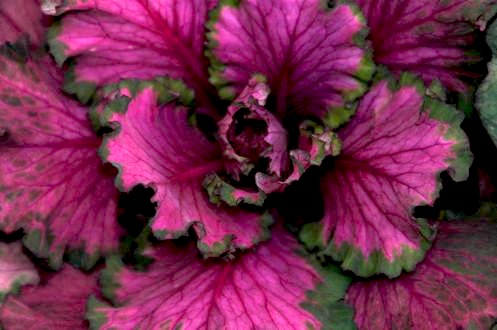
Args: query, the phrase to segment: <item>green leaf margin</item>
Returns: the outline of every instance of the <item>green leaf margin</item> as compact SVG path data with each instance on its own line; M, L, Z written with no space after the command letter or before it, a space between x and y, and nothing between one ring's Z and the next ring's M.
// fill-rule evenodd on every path
M482 123L496 146L497 144L497 20L489 28L487 34L486 41L491 50L493 55L491 60L488 64L488 75L478 89L476 95L476 101L475 105L478 110Z
M209 71L210 77L209 82L217 88L220 99L232 101L236 95L236 91L223 76L224 71L226 66L214 55L214 51L218 46L215 36L217 32L215 28L220 13L223 7L240 7L241 0L220 0L218 7L211 11L209 20L206 25L208 30L207 35L207 47L204 54L209 59L210 63ZM360 84L357 89L348 91L343 93L343 97L346 103L350 103L362 96L368 89L368 83L371 79L375 71L375 65L372 52L366 41L369 30L366 26L366 21L361 11L357 5L349 1L340 1L340 3L348 6L364 26L353 38L354 44L366 51L359 67L354 75ZM321 1L321 7L326 11L331 10L327 1ZM331 117L336 107L330 107L327 111ZM335 128L332 124L330 127Z
M323 227L320 222L305 224L299 234L300 240L310 249L318 249L321 256L328 256L341 263L341 267L352 272L361 277L368 277L378 274L384 274L390 278L398 277L403 271L412 271L419 262L423 260L426 253L430 247L435 234L425 219L415 219L419 226L419 249L404 247L400 255L393 261L389 261L381 251L377 250L373 251L367 259L360 250L351 244L345 243L338 246L332 240L328 243L324 242ZM420 94L425 96L422 112L426 114L431 118L448 125L444 139L456 141L452 149L454 156L446 160L449 166L447 171L456 182L466 180L469 175L469 169L473 160L473 156L470 150L469 141L463 130L460 128L464 115L456 109L428 96L427 91L422 81L415 75L408 73L402 74L398 81L391 76L383 77L383 72L381 77L388 81L390 89L394 91L406 86L414 86ZM442 188L440 175L443 171L436 174L435 180L439 183L432 199L437 199ZM409 212L411 215L414 207L419 205L414 205Z
M95 106L90 115L92 119L94 127L99 127L108 126L114 128L113 132L104 135L103 141L98 152L104 163L111 163L118 171L115 181L115 186L122 192L129 192L130 189L125 188L122 181L122 165L118 163L108 161L109 152L108 147L108 142L120 134L121 127L116 123L111 122L110 119L114 113L126 113L129 103L129 98L125 97L118 97L108 103L102 113L97 113ZM175 101L181 104L193 102L193 92L180 82L166 78L157 81L144 81L132 80L124 81L116 85L109 86L108 91L118 88L126 87L134 97L145 88L152 88L157 92L158 98L158 103L162 104ZM226 235L219 241L210 246L200 241L205 234L202 223L199 219L191 219L182 230L174 231L169 231L163 230L153 231L154 236L159 240L170 239L176 239L184 236L188 236L189 229L196 224L196 229L200 231L198 235L199 239L197 243L198 248L205 257L217 257L234 249L246 250L249 246L236 245L233 243L234 239L233 235ZM262 212L258 220L261 231L260 235L254 238L253 243L254 245L269 239L271 235L269 228L275 221L269 212ZM170 86L176 86L177 88L172 90L165 85L163 81L168 81ZM153 189L156 193L157 187L153 184L143 186ZM156 218L154 217L149 220L149 226L151 227Z

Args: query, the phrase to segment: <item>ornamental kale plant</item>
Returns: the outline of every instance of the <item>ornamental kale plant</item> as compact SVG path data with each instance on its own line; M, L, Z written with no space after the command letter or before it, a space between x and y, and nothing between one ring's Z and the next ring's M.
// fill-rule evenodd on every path
M236 0L0 0L0 322L4 329L491 329L497 324L497 170L497 82L497 45L496 0Z

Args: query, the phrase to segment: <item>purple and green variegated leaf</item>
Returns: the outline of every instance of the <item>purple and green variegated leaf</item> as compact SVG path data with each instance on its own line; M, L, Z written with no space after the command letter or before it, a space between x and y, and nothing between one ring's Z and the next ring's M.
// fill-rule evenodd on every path
M178 80L167 78L157 78L153 80L123 80L118 83L109 85L99 90L96 95L96 99L90 111L90 117L95 130L97 131L108 124L108 119L114 112L127 106L131 98L135 97L139 92L146 88L153 88L158 94L158 99L160 104L176 101L182 104L191 107L194 101L194 92L190 89L182 82Z
M226 206L216 205L210 202L207 192L203 186L204 179L213 173L223 171L224 167L221 152L217 144L208 141L199 130L189 125L187 108L170 103L163 106L157 106L157 93L151 88L146 88L131 101L127 109L117 110L107 119L118 126L115 132L106 138L101 150L103 158L118 168L119 172L116 182L119 190L128 191L140 184L151 187L156 191L152 201L158 203L156 214L150 225L156 236L162 239L171 239L187 234L188 229L193 226L199 238L199 247L206 256L217 255L236 248L247 248L268 237L267 227L272 221L270 215L253 212L249 212Z
M323 326L329 329L352 329L354 324L350 322L352 311L340 301L350 281L333 268L319 271L304 257L295 252L297 245L295 240L281 229L276 228L272 239L241 255L232 260L202 260L193 245L177 247L168 242L150 252L150 256L156 259L146 272L138 272L111 261L102 278L105 293L112 298L117 307L110 306L94 299L90 302L88 317L93 328L102 329L184 329L317 329Z
M14 1L4 0L0 2L0 29L1 33L0 38L0 45L6 42L14 43L21 37L25 35L29 36L30 43L37 47L43 43L45 30L43 24L44 18L40 8L40 0L18 0Z
M497 246L495 238L497 237L497 225L484 220L463 220L443 222L440 226L437 237L432 248L427 254L426 259L419 264L414 272L402 275L395 280L381 279L359 281L351 285L347 295L347 301L355 307L355 320L359 329L444 329L490 329L497 318Z
M46 282L38 286L27 286L22 288L19 296L10 296L0 308L0 321L5 329L19 330L34 329L68 329L83 330L88 328L84 318L88 296L98 294L97 285L97 278L96 274L86 274L66 264L59 272L51 275Z
M40 257L50 257L53 266L58 267L66 248L79 254L84 267L91 267L100 254L109 252L117 248L120 230L116 218L118 192L112 185L112 173L103 165L97 154L100 139L93 132L86 111L59 91L61 76L49 58L31 59L23 64L0 54L0 173L0 227L8 233L22 227L27 234L25 244Z
M375 63L386 65L392 72L397 74L407 71L415 73L421 77L428 85L435 80L440 80L448 89L462 92L467 90L464 78L474 78L478 75L463 67L481 59L479 55L475 53L474 44L478 30L484 30L487 20L491 18L497 9L497 0L422 0L416 1L394 0L357 0L365 15L370 29L370 39L373 45Z
M342 267L362 276L384 273L390 277L398 276L402 270L412 270L417 262L421 261L430 243L429 228L412 217L412 209L419 204L431 205L437 197L440 186L439 174L447 168L456 180L466 179L472 158L467 138L459 126L461 119L456 110L430 99L423 100L424 89L410 77L404 76L398 89L394 91L386 81L379 82L362 100L355 116L339 134L343 142L342 152L335 161L333 169L325 175L321 182L324 197L325 213L321 223L308 225L302 233L302 238L314 245L327 246L324 252L342 263Z
M278 0L272 1L246 0L234 7L226 6L221 8L211 34L212 50L216 62L212 81L217 84L230 83L239 94L253 74L258 73L266 76L273 95L277 114L282 116L291 112L296 112L306 115L324 115L330 106L339 106L363 93L365 88L362 80L369 80L373 66L364 50L357 45L360 41L365 24L359 11L348 5L339 5L332 9L327 8L322 0Z
M28 284L37 285L39 281L39 276L35 267L22 250L22 244L19 242L14 242L9 244L0 242L0 304L4 300L7 295L11 293L18 293L21 286Z
M67 13L58 25L52 28L48 36L51 50L60 65L70 56L77 56L77 63L65 87L70 92L77 93L82 101L87 101L94 91L95 87L115 83L122 79L136 78L141 79L150 79L160 76L167 76L185 81L197 93L197 101L208 101L206 93L213 92L209 90L207 64L203 54L205 39L205 26L209 10L216 5L217 0L187 0L183 1L167 0L152 1L144 0L109 1L105 0L66 1L60 6L56 7L47 5L53 0L47 0L46 12L53 14Z

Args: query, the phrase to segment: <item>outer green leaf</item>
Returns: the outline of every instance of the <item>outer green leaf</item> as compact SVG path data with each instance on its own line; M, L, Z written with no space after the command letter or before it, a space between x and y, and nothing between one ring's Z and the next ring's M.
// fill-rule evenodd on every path
M477 92L476 106L479 111L482 122L493 141L497 146L497 22L494 22L489 28L487 36L487 42L493 53L493 57L488 66L488 74L484 81L480 86Z

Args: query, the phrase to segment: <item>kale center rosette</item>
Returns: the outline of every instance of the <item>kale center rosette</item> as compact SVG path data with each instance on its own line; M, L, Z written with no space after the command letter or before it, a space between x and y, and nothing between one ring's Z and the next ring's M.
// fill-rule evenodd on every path
M250 80L248 85L239 96L228 108L226 115L218 123L218 129L217 136L222 150L225 167L226 179L222 178L215 174L208 176L204 182L204 186L208 191L212 201L217 203L221 200L233 206L242 201L250 204L261 205L264 201L265 195L276 191L280 192L292 182L297 180L312 165L320 165L324 158L329 155L335 155L339 154L340 144L338 137L330 130L310 120L301 122L298 139L293 138L298 145L298 149L289 150L290 132L294 132L291 127L286 131L281 119L274 115L266 106L267 99L270 93L269 87L265 83L263 77L255 77ZM249 182L258 192L251 191L239 185L245 182Z

